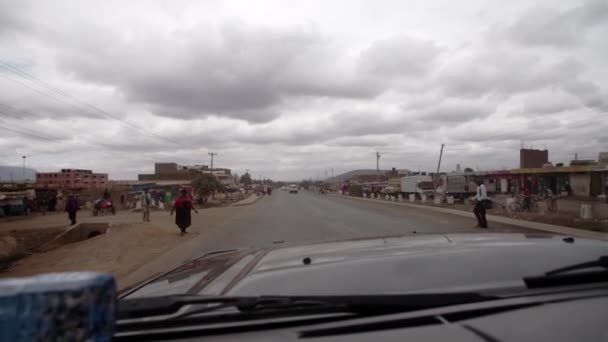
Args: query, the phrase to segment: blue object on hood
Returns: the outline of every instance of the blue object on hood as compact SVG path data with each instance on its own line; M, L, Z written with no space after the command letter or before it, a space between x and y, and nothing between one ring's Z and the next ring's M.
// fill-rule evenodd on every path
M109 274L89 272L71 272L67 273L50 273L24 278L9 278L0 280L0 341L65 340L111 341L117 306L116 286L113 277Z

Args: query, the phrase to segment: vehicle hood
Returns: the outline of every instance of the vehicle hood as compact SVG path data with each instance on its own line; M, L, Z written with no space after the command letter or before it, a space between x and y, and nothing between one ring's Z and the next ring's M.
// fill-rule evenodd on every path
M509 285L522 285L522 277L541 274L555 268L596 259L607 251L608 243L601 241L580 239L570 240L563 237L541 234L440 234L374 238L252 250L238 250L218 251L204 255L126 292L121 297L133 298L177 294L226 295L235 296L278 295L345 295L380 294L446 290L468 290Z

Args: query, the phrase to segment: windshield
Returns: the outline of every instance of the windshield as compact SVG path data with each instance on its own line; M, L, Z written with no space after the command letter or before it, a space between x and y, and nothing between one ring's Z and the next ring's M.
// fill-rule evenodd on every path
M0 278L25 277L52 272L91 271L112 274L120 292L141 298L183 294L218 296L393 294L514 284L524 286L522 278L598 258L595 242L608 239L608 2L599 0L430 1L303 1L286 3L266 1L11 1L0 2ZM472 274L444 272L445 268L462 271L465 266Z
M432 190L436 187L435 186L433 182L420 182L418 185L419 188L423 190Z

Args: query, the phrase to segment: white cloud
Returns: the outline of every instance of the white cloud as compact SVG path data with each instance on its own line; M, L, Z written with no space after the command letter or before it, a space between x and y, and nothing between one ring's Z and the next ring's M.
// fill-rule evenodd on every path
M0 58L72 96L130 123L122 122L0 67L0 125L14 129L1 131L0 148L16 152L2 155L1 164L19 164L24 153L33 167L46 170L69 166L87 167L110 173L113 178L133 178L138 173L151 171L154 160L187 163L206 163L208 150L218 151L217 165L250 170L268 177L292 179L322 175L333 166L335 173L353 168L375 168L375 150L388 152L382 159L384 167L434 168L440 142L447 143L444 166L451 168L457 164L493 168L516 166L520 140L550 149L552 158L567 158L572 151L584 150L591 155L605 149L606 115L608 111L608 69L605 63L606 1L590 0L567 4L544 0L488 4L474 0L455 3L445 0L411 3L390 0L333 2L311 1L284 6L269 2L152 2L148 1L88 3L72 0L49 2L0 1ZM61 142L19 134L15 129L56 137Z

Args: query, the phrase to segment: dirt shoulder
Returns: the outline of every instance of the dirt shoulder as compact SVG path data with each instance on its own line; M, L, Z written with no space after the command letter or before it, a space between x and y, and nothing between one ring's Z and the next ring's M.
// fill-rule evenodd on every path
M19 277L48 272L88 271L110 272L115 278L120 289L133 284L125 284L122 279L143 265L159 257L179 244L192 238L197 234L193 233L181 237L172 225L149 223L127 223L112 226L107 233L84 241L68 244L45 253L37 253L13 263L9 268L0 273L0 277Z

